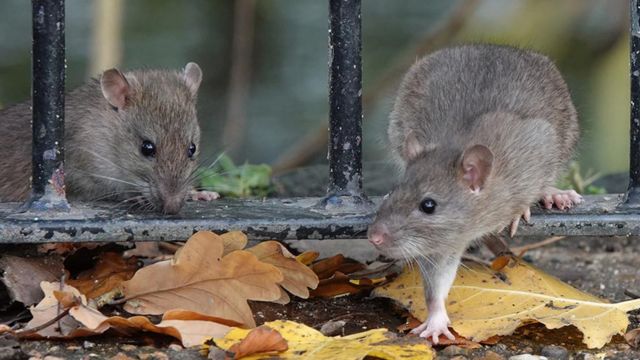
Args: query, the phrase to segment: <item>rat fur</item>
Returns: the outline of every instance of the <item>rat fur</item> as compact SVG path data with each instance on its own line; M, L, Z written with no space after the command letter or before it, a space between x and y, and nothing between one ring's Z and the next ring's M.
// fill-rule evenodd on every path
M65 100L65 184L68 197L72 200L97 200L132 201L143 208L171 214L180 211L190 190L197 159L200 136L196 110L197 93L202 77L201 69L194 63L189 63L182 71L156 70L139 70L122 73L116 69L106 70L98 79L94 79L67 94ZM24 102L0 111L0 196L0 201L23 201L28 197L31 172L31 147L32 139L30 102ZM150 142L154 148L153 156L146 156L140 151L143 141Z
M552 187L559 173L571 157L579 137L578 117L567 86L553 62L541 54L505 46L487 45L466 45L437 51L416 62L406 74L400 87L390 119L388 134L391 149L404 173L401 182L383 201L369 230L369 239L383 253L394 258L416 260L423 277L429 318L413 331L437 343L438 335L452 336L447 327L449 322L444 303L463 253L472 242L500 231L523 215L528 216L530 204L542 199L547 207L554 204L560 208L568 208L581 201L581 197L573 191L562 191Z

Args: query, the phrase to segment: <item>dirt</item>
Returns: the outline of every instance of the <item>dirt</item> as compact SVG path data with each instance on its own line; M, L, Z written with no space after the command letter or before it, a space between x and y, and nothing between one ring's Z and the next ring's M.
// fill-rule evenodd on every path
M637 255L640 251L640 238L573 238L527 253L525 258L544 270L583 290L613 301L629 300L629 294L640 293L640 261ZM370 299L365 294L327 299L294 300L286 305L266 303L251 303L258 324L277 319L287 319L303 323L318 329L328 322L344 321L344 325L333 330L336 335L345 335L370 329L384 327L403 336L396 328L404 322L405 313L388 299ZM0 338L0 359L40 358L83 359L200 359L205 357L195 349L183 349L174 340L153 335L122 338L109 334L103 336L68 342L30 341L17 342L9 338ZM439 359L505 359L518 354L554 354L559 358L588 359L640 359L640 351L627 345L622 337L617 337L603 349L589 350L581 344L581 334L572 327L549 330L540 325L531 325L520 329L514 335L501 338L496 345L485 345L478 349L471 350L457 347L436 347ZM360 242L354 241L352 246L324 241L306 246L315 246L324 252L349 253L348 249L358 250ZM630 329L640 327L640 312L632 312ZM513 245L520 245L524 240L516 238ZM484 249L474 255L484 255Z

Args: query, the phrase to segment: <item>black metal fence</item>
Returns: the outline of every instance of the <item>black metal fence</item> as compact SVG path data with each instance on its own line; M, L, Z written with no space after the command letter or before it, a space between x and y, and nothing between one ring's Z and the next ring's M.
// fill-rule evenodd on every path
M27 211L18 211L18 204L0 204L0 243L28 243L67 241L184 240L195 231L206 229L221 232L233 229L243 230L253 239L319 239L364 237L379 198L368 200L362 190L362 115L361 35L360 0L329 0L329 92L330 115L329 158L330 181L326 198L269 199L265 200L223 200L212 203L189 203L179 216L164 216L149 214L130 215L89 204L73 204L69 207L64 196L64 57L64 0L32 0L33 10L33 165L32 194ZM631 146L630 180L628 193L586 197L586 203L568 212L535 210L529 224L520 227L519 235L640 235L640 147L640 23L640 8L637 0L631 0Z

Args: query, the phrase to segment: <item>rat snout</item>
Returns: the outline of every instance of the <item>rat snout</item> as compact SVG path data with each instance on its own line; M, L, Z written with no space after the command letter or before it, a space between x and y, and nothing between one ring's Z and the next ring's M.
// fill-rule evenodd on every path
M370 226L368 234L368 238L371 243L376 247L387 246L391 243L391 236L389 231L386 225L382 223L375 223Z
M174 195L172 196L167 196L163 198L162 203L162 212L165 214L174 214L178 213L181 209L183 205L185 200L184 196L178 196Z

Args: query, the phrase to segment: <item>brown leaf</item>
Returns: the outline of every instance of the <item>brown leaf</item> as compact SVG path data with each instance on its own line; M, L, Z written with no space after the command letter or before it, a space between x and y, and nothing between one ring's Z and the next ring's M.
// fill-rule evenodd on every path
M223 336L229 331L230 327L226 325L208 320L210 317L203 316L199 316L192 312L179 312L173 313L168 319L165 315L160 323L154 324L147 318L143 316L136 316L128 318L118 317L120 316L107 317L87 306L72 308L71 315L83 324L87 333L99 334L109 329L113 329L130 334L141 330L170 336L179 339L185 347L200 345L206 340L212 337Z
M243 232L239 231L230 231L219 236L221 237L224 243L224 249L223 256L233 251L240 250L244 249L248 242L248 238Z
M635 348L636 348L640 347L640 328L636 328L627 332L624 336L627 343L631 346Z
M301 298L309 298L309 288L315 289L318 285L319 279L313 271L303 264L298 261L286 248L276 241L266 241L246 250L252 253L261 261L276 266L282 273L284 278L280 285L290 293Z
M59 302L63 309L65 309L78 305L82 303L80 299L74 296L73 293L69 292L53 290L53 295L58 302Z
M345 258L341 253L332 257L321 260L313 264L311 268L318 276L319 279L327 279L337 272L340 272L344 274L348 274L365 269L367 266L354 260Z
M233 359L239 359L246 356L259 353L279 352L286 351L288 348L287 341L281 336L279 332L264 325L250 331L246 337L241 341L231 346L227 351L234 354Z
M51 253L59 255L67 255L72 253L79 249L83 248L88 249L94 249L102 245L98 243L62 243L50 243L38 245L37 249L38 253L45 254L49 254Z
M162 261L138 270L132 279L123 284L123 291L127 300L124 307L126 311L139 314L160 314L168 310L179 308L237 321L249 326L254 326L254 319L246 300L272 301L278 299L281 293L278 283L284 280L281 272L272 265L261 262L251 253L240 250L232 252L223 257L223 239L211 232L203 231L194 234L177 253L173 261Z
M141 316L126 318L117 316L111 317L106 317L98 311L86 305L86 299L75 289L65 284L62 291L56 290L61 286L57 283L50 283L42 282L42 288L45 293L45 298L35 307L31 310L34 317L27 325L26 330L15 334L23 338L43 338L70 339L101 334L110 329L114 329L124 335L136 333L140 331L147 331L171 336L180 340L184 346L200 345L207 339L214 337L222 337L228 332L231 326L240 326L237 322L182 310L170 311L165 314L160 324L153 324L148 318ZM75 299L81 300L75 306L71 307L65 317L45 328L32 333L27 330L49 322L60 312L54 293L65 300L70 293Z
M491 264L491 268L495 271L499 271L501 270L509 264L511 257L512 256L506 255L502 255L504 256L500 256L493 260Z
M320 297L329 298L341 295L350 294L355 294L365 290L371 289L372 285L357 285L351 282L348 276L340 272L336 272L333 276L327 279L320 280L318 287L310 292L311 297Z
M70 293L79 298L82 302L87 303L84 297L77 289L65 284L62 288L58 282L43 282L41 284L41 288L45 296L37 305L30 308L33 319L27 323L25 329L32 329L44 324L55 318L63 309L54 295L54 291ZM69 315L67 315L55 323L34 333L33 336L63 338L71 334L80 327L79 323Z
M123 282L132 278L138 267L138 263L136 258L124 259L120 254L112 252L102 253L94 269L83 272L75 279L68 280L67 283L76 288L90 299L94 299L104 294L121 285Z
M296 259L307 266L311 265L319 256L319 252L315 251L306 251L296 256Z
M60 279L64 273L64 268L61 257L55 255L51 255L46 257L30 258L25 258L8 255L4 255L0 260L0 268L3 271L3 275L0 279L8 289L9 297L13 300L18 301L28 306L39 302L44 296L40 286L41 281L56 281Z

